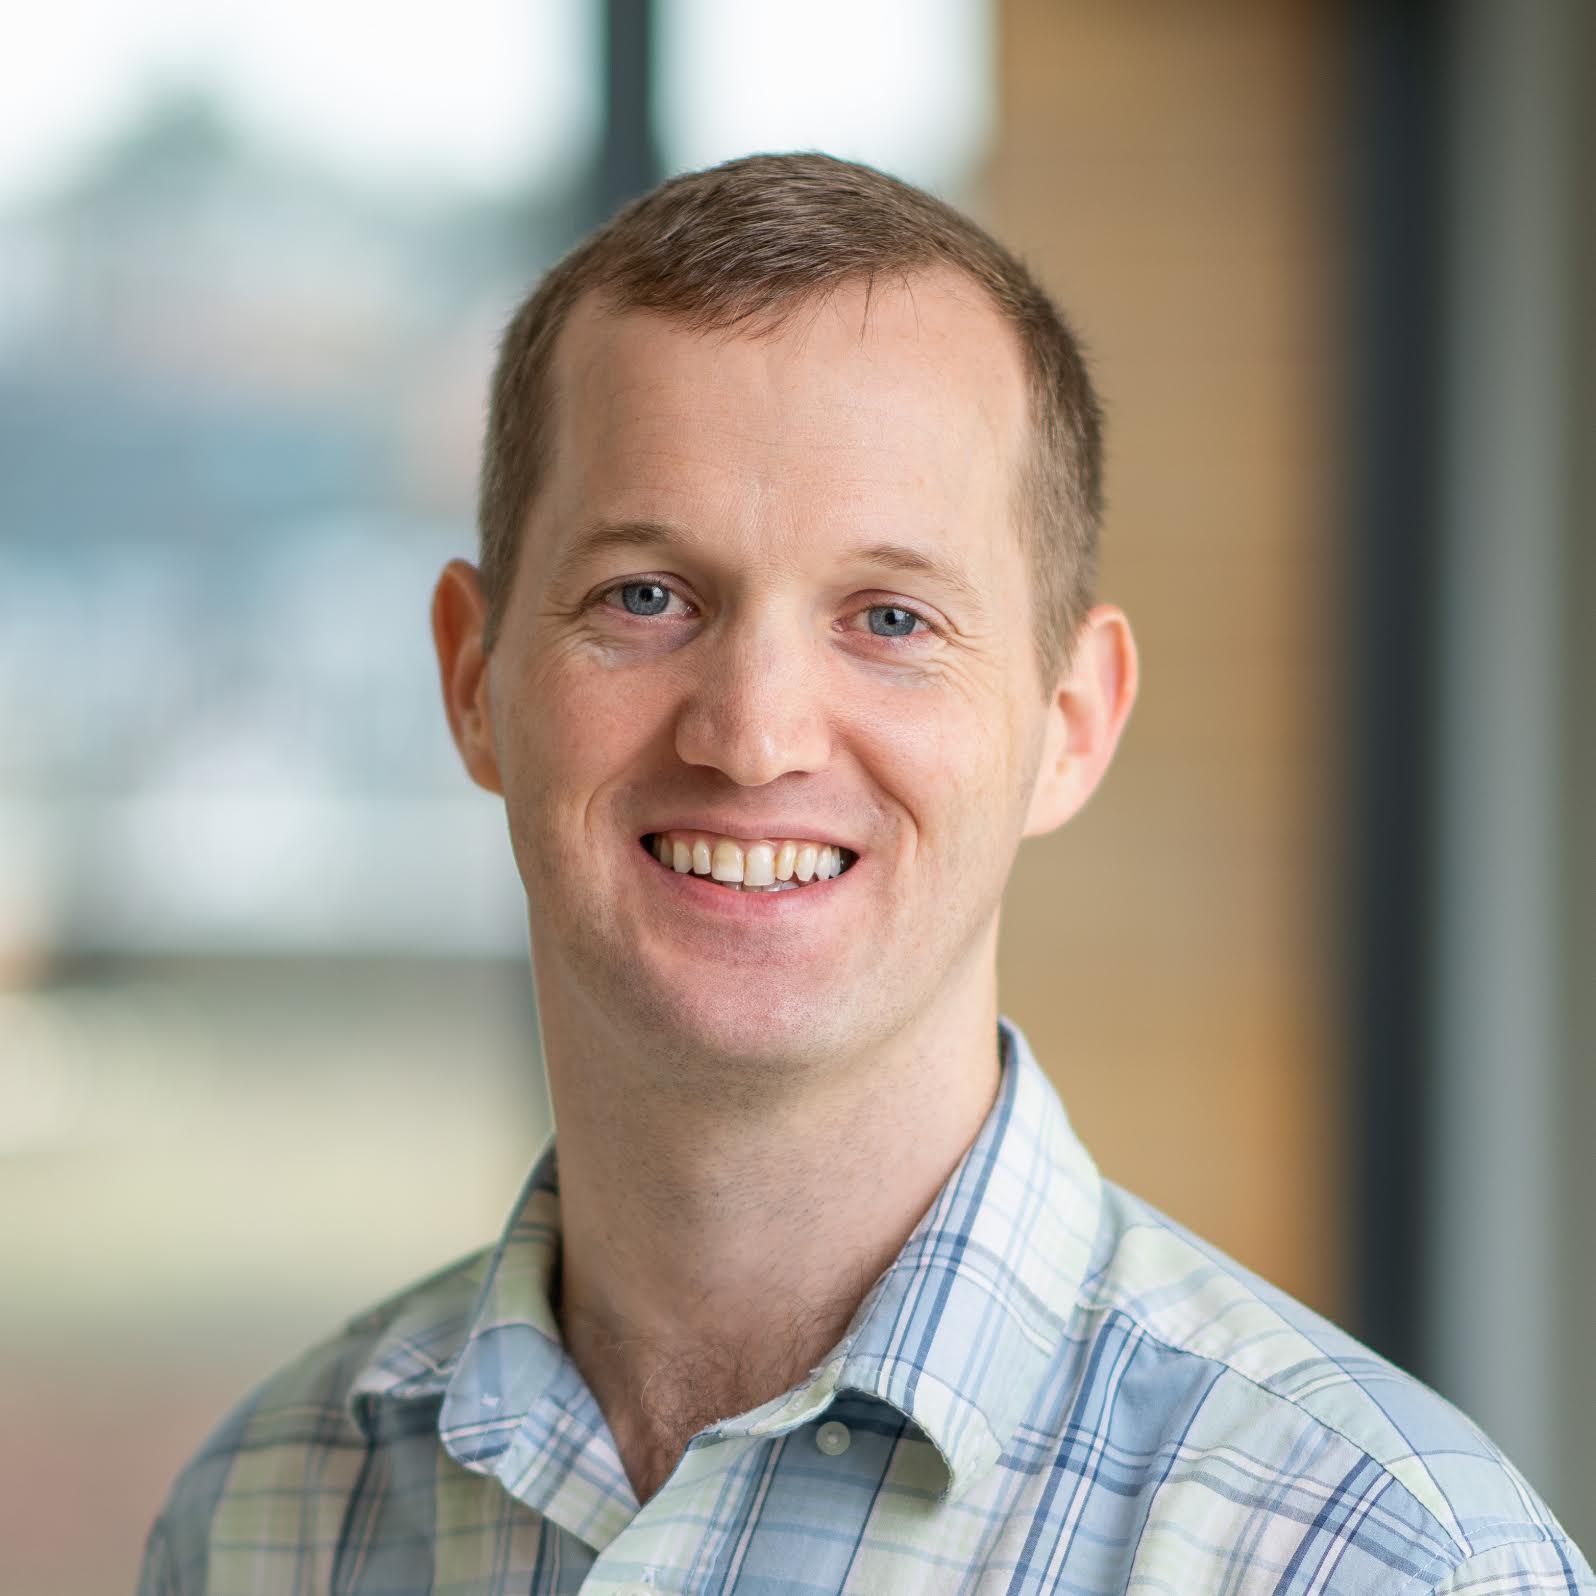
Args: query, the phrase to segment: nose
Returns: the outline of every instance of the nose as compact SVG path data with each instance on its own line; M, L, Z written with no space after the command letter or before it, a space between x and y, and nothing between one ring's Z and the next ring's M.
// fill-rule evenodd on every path
M729 625L713 647L699 654L699 669L677 719L675 741L678 756L687 764L716 768L740 786L761 786L788 774L821 770L829 757L830 737L820 664L801 628L771 616Z

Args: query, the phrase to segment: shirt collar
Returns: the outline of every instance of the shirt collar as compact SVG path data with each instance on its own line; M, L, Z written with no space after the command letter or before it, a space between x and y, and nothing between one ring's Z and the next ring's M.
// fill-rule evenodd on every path
M876 1398L904 1414L931 1442L944 1467L943 1496L959 1496L985 1474L1008 1446L1059 1349L1084 1278L1098 1225L1101 1178L1073 1131L1063 1105L1017 1026L999 1018L1000 1084L987 1120L899 1254L863 1300L842 1340L800 1387L719 1425L701 1439L776 1436L811 1421L842 1391ZM476 1269L455 1276L455 1311L442 1313L422 1295L391 1321L355 1383L357 1394L411 1398L442 1395L439 1435L456 1462L501 1476L532 1408L551 1399L597 1411L563 1348L550 1299L560 1239L557 1157L552 1136L530 1171L499 1244ZM519 1456L514 1472L524 1481L537 1460Z
M1070 1125L1063 1105L1017 1026L999 1018L1001 1077L997 1096L980 1132L895 1260L864 1300L843 1340L804 1386L721 1429L771 1435L811 1420L842 1390L875 1396L907 1415L932 1443L946 1468L944 1496L958 1497L986 1473L1009 1444L1059 1351L1087 1270L1098 1226L1101 1177Z

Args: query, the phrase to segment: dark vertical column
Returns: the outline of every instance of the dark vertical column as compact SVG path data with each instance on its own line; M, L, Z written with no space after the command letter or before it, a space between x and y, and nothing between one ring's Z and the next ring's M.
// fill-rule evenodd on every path
M1422 1L1369 0L1351 11L1347 117L1351 158L1346 172L1352 258L1347 325L1351 341L1348 436L1354 468L1347 508L1348 611L1355 631L1348 639L1351 772L1346 801L1348 1031L1356 1054L1348 1063L1356 1211L1349 1229L1355 1334L1404 1367L1423 1375L1427 1172L1426 1102L1434 1050L1428 972L1433 905L1434 667L1440 546L1440 365L1443 318L1444 34L1440 6Z
M597 221L605 219L629 200L653 187L662 177L654 131L653 68L657 15L653 0L605 0L605 66L603 138L595 201Z
M1566 1093L1560 1154L1567 1175L1559 1260L1566 1295L1557 1303L1560 1409L1560 1474L1569 1494L1555 1503L1566 1527L1588 1556L1596 1553L1596 1375L1589 1351L1596 1332L1596 1161L1591 1158L1590 1139L1596 1124L1596 454L1585 444L1596 436L1596 187L1591 184L1583 154L1596 146L1596 8L1576 1L1567 11L1571 83L1570 174L1567 196L1571 235L1570 277L1575 287L1567 364L1569 388L1569 516L1565 530L1563 583L1565 664L1561 709L1565 822L1560 985L1564 997Z

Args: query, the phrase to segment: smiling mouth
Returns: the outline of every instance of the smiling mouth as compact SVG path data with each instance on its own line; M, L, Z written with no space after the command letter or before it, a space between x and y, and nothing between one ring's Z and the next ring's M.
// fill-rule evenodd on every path
M673 831L643 835L639 843L659 864L680 874L694 874L729 890L749 892L783 892L829 880L847 871L857 859L857 854L839 846L798 839L747 841L698 832Z

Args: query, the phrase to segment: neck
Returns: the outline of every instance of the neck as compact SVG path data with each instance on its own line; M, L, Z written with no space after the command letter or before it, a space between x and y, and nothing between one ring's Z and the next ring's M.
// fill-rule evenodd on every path
M976 1135L994 1100L999 1079L995 977L988 957L985 979L956 986L889 1037L856 1055L784 1073L766 1061L719 1083L680 1082L681 1051L660 1062L647 1039L622 1033L540 989L540 1015L558 1130L562 1247L558 1313L567 1345L605 1414L641 1500L668 1474L692 1433L790 1389L834 1347L872 1284L893 1260Z

